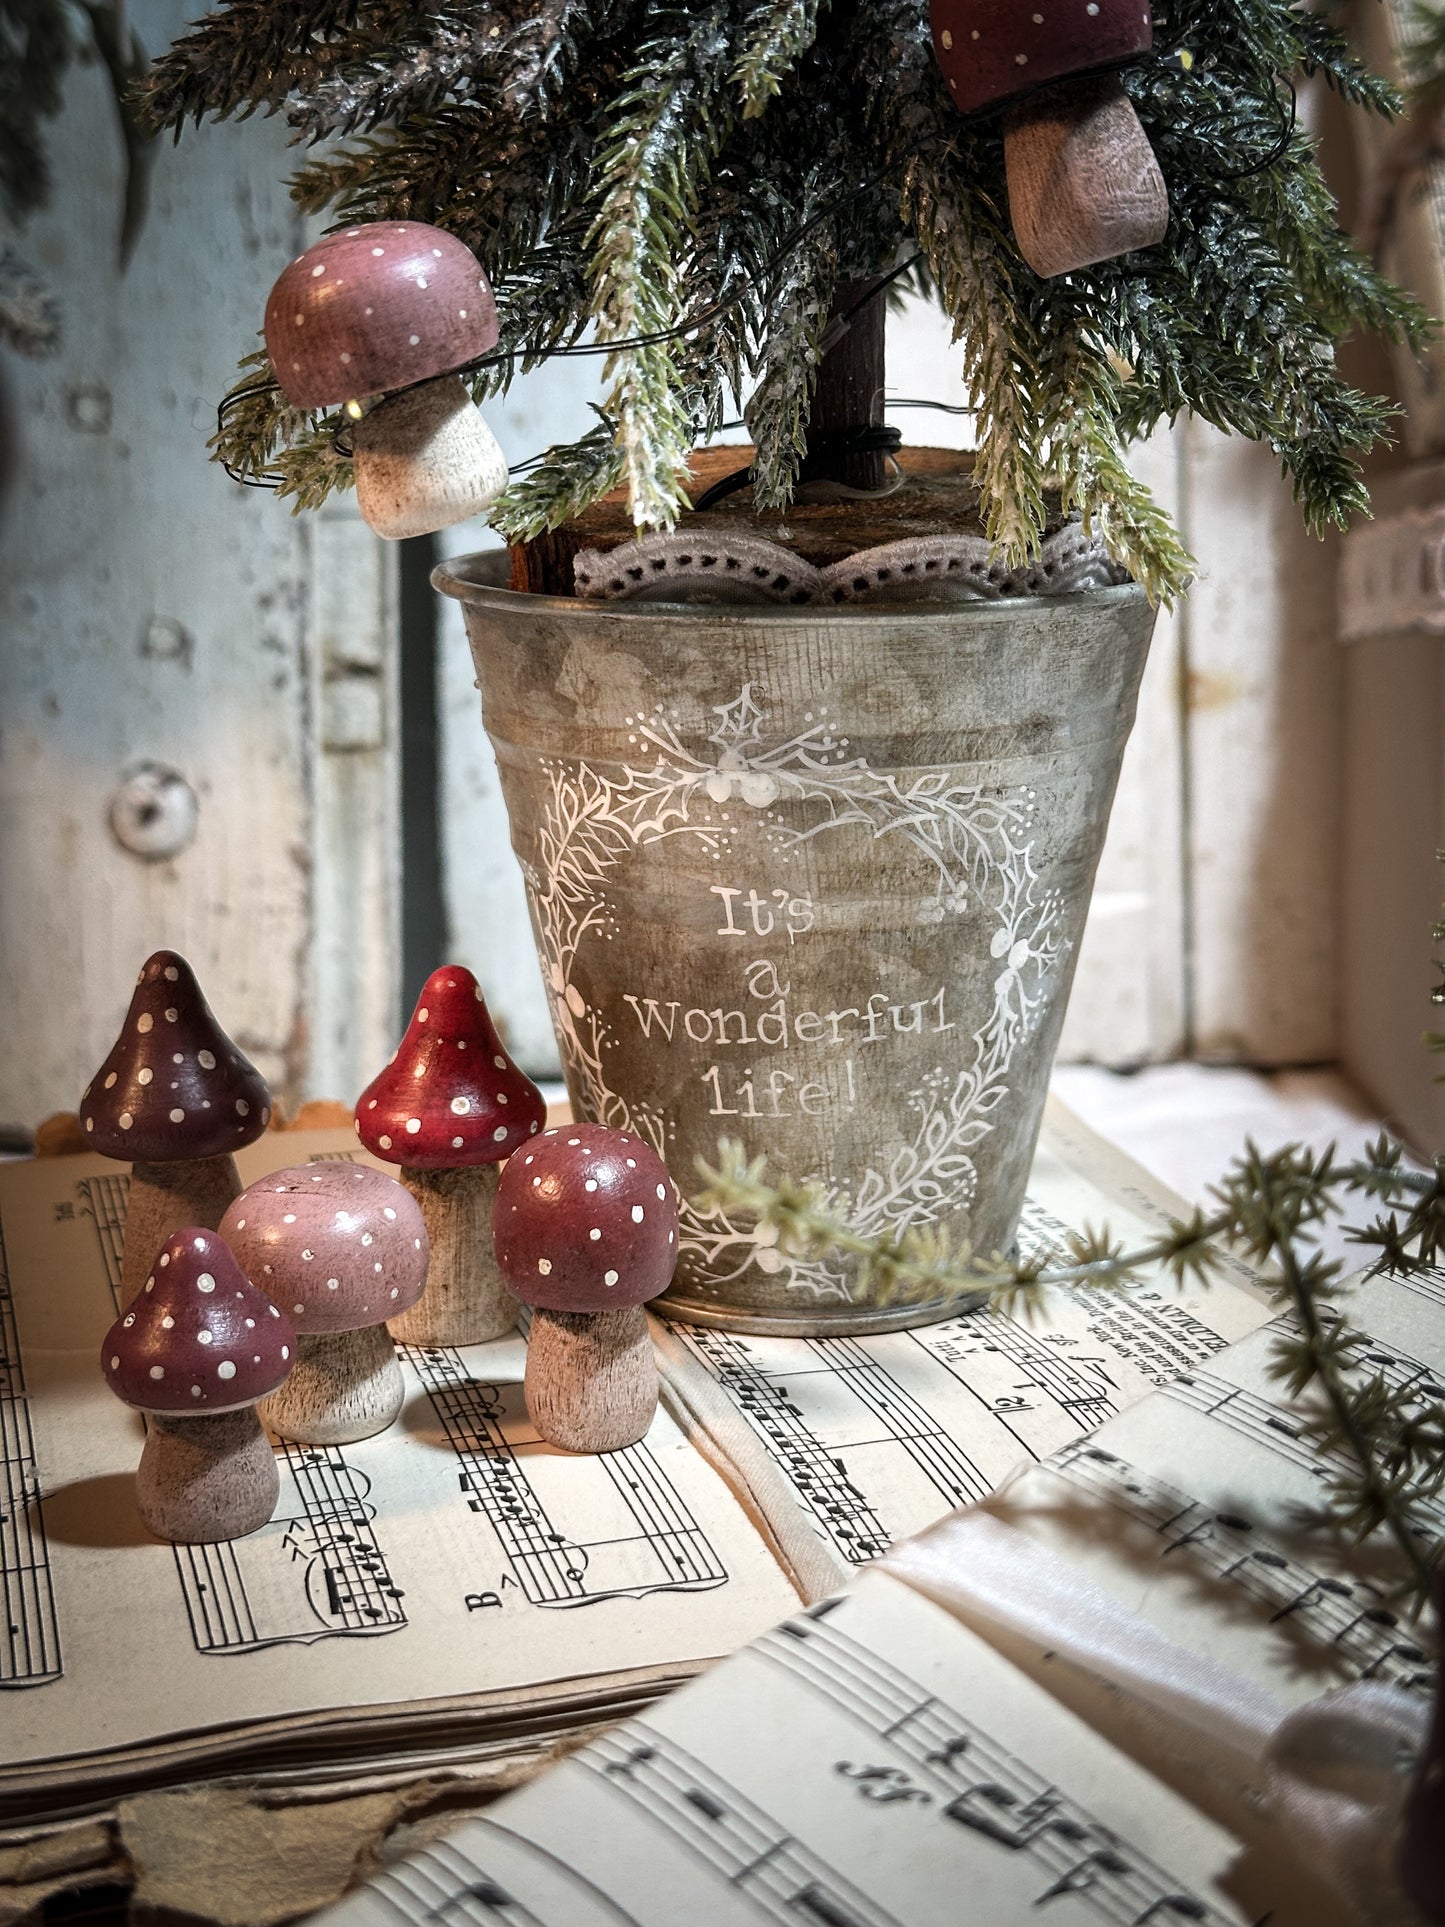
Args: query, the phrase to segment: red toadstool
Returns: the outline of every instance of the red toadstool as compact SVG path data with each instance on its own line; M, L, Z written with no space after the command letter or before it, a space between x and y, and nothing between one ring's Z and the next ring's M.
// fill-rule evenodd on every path
M281 387L295 407L310 410L347 405L358 418L352 437L358 505L370 527L391 540L433 532L486 510L505 486L508 469L499 446L454 371L491 351L500 336L490 280L469 248L454 236L424 223L403 221L358 225L330 235L291 262L278 279L268 300L264 326L267 349ZM362 415L358 403L371 395L392 397Z
M678 1206L675 1186L659 1156L637 1137L597 1125L577 1124L550 1130L510 1162L500 1184L494 1219L497 1258L512 1293L532 1307L525 1386L529 1414L541 1437L570 1451L605 1452L631 1445L646 1433L657 1404L657 1375L643 1305L668 1287L677 1261Z
M954 104L966 115L1003 109L1010 212L1020 252L1034 271L1046 279L1159 243L1169 219L1167 191L1156 158L1115 70L1152 47L1152 16L1147 0L1041 0L1033 7L1016 0L930 0L934 47Z
M281 1169L252 1184L228 1209L219 1229L249 1279L289 1316L298 1334L296 1367L287 1383L263 1408L265 1420L281 1437L316 1444L341 1444L383 1431L399 1413L404 1393L401 1374L384 1320L412 1305L421 1294L427 1274L427 1233L419 1208L401 1184L370 1167L339 1160Z
M264 1080L215 1021L188 962L173 950L155 952L142 968L119 1037L82 1096L79 1111L88 1144L102 1155L132 1161L121 1275L121 1298L127 1303L139 1290L154 1252L179 1226L195 1224L214 1230L228 1204L242 1189L232 1153L257 1139L270 1119L270 1096Z
M472 972L450 964L429 976L397 1053L357 1101L356 1130L371 1153L401 1166L402 1181L421 1205L432 1244L426 1293L413 1311L391 1321L393 1337L420 1346L458 1346L499 1337L514 1326L517 1310L498 1273L492 1247L492 1216L500 1164L537 1135L546 1117L542 1094L505 1053Z
M178 1228L161 1249L135 1300L112 1325L102 1346L102 1367L113 1393L151 1418L137 1476L137 1499L143 1521L157 1537L176 1543L206 1543L242 1536L261 1528L272 1516L279 1488L275 1456L257 1417L255 1403L282 1383L294 1363L297 1339L289 1319L247 1281L221 1237L203 1226Z

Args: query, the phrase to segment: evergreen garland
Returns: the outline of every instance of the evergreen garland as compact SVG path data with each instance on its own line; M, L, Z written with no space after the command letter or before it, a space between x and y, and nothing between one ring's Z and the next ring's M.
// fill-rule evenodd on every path
M145 98L157 126L262 109L284 111L300 142L325 144L292 183L300 207L349 219L433 220L469 242L493 275L510 363L475 378L478 400L592 326L599 341L635 342L609 358L601 422L506 493L493 519L514 540L558 523L625 477L639 526L668 525L686 503L678 477L688 453L750 393L759 505L785 505L798 475L810 398L836 285L878 277L915 250L963 342L987 532L1013 562L1037 546L1051 482L1156 597L1176 594L1190 566L1167 519L1124 466L1127 441L1186 409L1277 451L1311 529L1342 523L1366 505L1357 459L1387 429L1386 405L1352 389L1335 370L1335 341L1354 326L1418 343L1427 318L1342 236L1308 136L1293 125L1289 76L1315 74L1366 111L1397 113L1396 93L1361 67L1330 20L1293 0L1156 0L1154 51L1123 76L1170 186L1171 226L1162 246L1047 283L1027 269L1010 236L998 123L961 120L948 100L932 53L925 0L558 0L403 6L396 0L230 0L159 61ZM276 474L300 506L346 481L328 419L298 420L276 394L253 393L228 420L216 450L246 475Z

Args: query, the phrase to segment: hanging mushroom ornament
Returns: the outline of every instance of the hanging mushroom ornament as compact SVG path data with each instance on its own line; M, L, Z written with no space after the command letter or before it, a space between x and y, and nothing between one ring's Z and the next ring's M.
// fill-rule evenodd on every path
M1164 238L1169 218L1167 191L1154 152L1118 77L1117 68L1150 50L1153 18L1145 0L930 0L935 51L954 103L966 116L1002 110L1011 220L1021 254L1038 275L1048 278L1157 244Z
M362 1094L356 1110L357 1135L372 1154L401 1166L401 1180L420 1205L430 1237L431 1255L426 1292L412 1310L390 1320L393 1337L420 1346L459 1346L499 1337L515 1325L516 1307L498 1271L492 1247L492 1217L500 1164L538 1134L545 1119L545 1102L536 1086L514 1065L503 1048L471 971L449 964L429 976L399 1048L387 1066Z
M328 236L294 260L276 281L267 304L264 328L267 351L280 386L293 406L306 411L344 406L357 418L352 438L358 506L366 522L383 537L398 539L435 532L485 511L506 486L508 470L500 448L455 371L489 352L500 338L495 303L487 275L467 245L441 229L414 221L359 225ZM363 414L362 399L388 397Z
M542 1438L567 1450L596 1453L621 1449L645 1435L655 1411L659 1386L643 1304L667 1289L677 1260L677 1192L661 1159L637 1138L602 1126L578 1124L546 1132L508 1164L499 1189L493 1226L498 1260L513 1295L532 1306L524 1392L532 1422Z
M296 1368L283 1388L263 1405L263 1418L283 1438L314 1444L342 1444L371 1436L393 1423L404 1397L402 1376L384 1319L416 1302L425 1283L428 1257L425 1225L416 1203L401 1184L370 1167L338 1160L277 1170L246 1189L227 1211L219 1229L249 1279L291 1318L298 1335Z
M89 1147L106 1156L132 1162L121 1271L121 1302L130 1303L148 1274L150 1258L178 1226L195 1224L214 1229L241 1185L232 1153L259 1137L271 1117L266 1083L217 1023L186 960L176 952L161 949L142 967L119 1037L83 1095L79 1109Z
M102 1344L102 1367L112 1392L151 1419L137 1474L137 1500L142 1519L155 1536L179 1544L208 1543L243 1536L268 1523L280 1488L274 1453L257 1417L256 1400L276 1390L292 1367L297 1340L290 1322L268 1298L249 1284L220 1236L201 1226L178 1229L159 1251L135 1301L114 1323Z

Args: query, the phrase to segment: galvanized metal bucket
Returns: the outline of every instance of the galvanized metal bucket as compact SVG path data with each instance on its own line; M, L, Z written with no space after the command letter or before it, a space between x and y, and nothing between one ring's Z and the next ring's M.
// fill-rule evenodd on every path
M510 592L505 555L477 555L437 569L435 586L462 601L572 1101L579 1116L637 1132L663 1153L686 1199L726 1135L781 1173L822 1179L838 1212L861 1232L936 1225L980 1253L1007 1249L1015 1234L1051 1066L1155 615L1137 586L977 604L803 608L606 604ZM685 1320L749 1331L845 1334L926 1322L944 1307L869 1305L843 1259L792 1260L752 1224L685 1205L678 1276L659 1308Z

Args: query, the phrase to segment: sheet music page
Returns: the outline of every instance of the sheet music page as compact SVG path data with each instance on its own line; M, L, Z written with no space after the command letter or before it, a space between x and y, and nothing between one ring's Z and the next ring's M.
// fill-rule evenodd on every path
M328 1927L385 1927L439 1920L558 1927L675 1927L684 1920L719 1927L958 1927L964 1921L1016 1927L1043 1919L1062 1927L1127 1927L1188 1922L1207 1927L1268 1918L1274 1927L1334 1927L1333 1910L1302 1894L1298 1873L1241 1844L1132 1765L945 1612L880 1571L837 1598L798 1615L698 1681L561 1764L321 1917Z
M1172 1378L1202 1366L1271 1317L1268 1300L1247 1267L1230 1260L1230 1275L1204 1288L1158 1277L1130 1291L1049 1290L1031 1321L985 1308L912 1331L856 1338L778 1338L676 1326L663 1354L683 1400L713 1419L719 1401L689 1389L689 1375L701 1371L725 1394L732 1410L715 1426L725 1450L730 1442L740 1462L760 1445L838 1562L837 1571L862 1566L958 1506L984 1499L1015 1470L1085 1436ZM1188 1206L1052 1101L1032 1171L1019 1240L1024 1251L1062 1254L1069 1231L1106 1225L1130 1247L1145 1242Z
M572 1457L540 1444L525 1417L521 1336L466 1350L403 1351L407 1398L399 1422L381 1437L337 1448L279 1447L282 1495L272 1524L242 1541L176 1549L149 1539L134 1509L134 1475L144 1439L143 1420L110 1395L97 1365L100 1342L115 1314L126 1175L114 1162L84 1156L0 1167L0 1234L6 1263L0 1301L0 1398L6 1478L0 1521L7 1612L0 1633L5 1739L0 1795L25 1783L39 1763L183 1735L225 1735L240 1723L337 1714L336 1725L356 1724L353 1712L468 1694L517 1710L538 1689L595 1696L599 1684L682 1677L796 1607L797 1595L727 1487L663 1412L642 1444L602 1458ZM246 1182L279 1165L353 1150L333 1133L265 1137L240 1160Z
M1299 1435L1309 1407L1292 1404L1268 1369L1278 1327L1271 1324L1241 1342L1012 1483L987 1509L1067 1559L1080 1572L1180 1644L1213 1656L1291 1705L1353 1680L1374 1679L1428 1697L1431 1660L1390 1598L1401 1571L1395 1551L1382 1536L1363 1548L1308 1527L1307 1514L1321 1503L1323 1481L1340 1465ZM1417 1396L1439 1398L1445 1369L1445 1271L1413 1278L1363 1277L1343 1309L1349 1323L1372 1337L1354 1365L1362 1376L1380 1374L1402 1406ZM1445 1533L1444 1499L1437 1506L1436 1530Z

